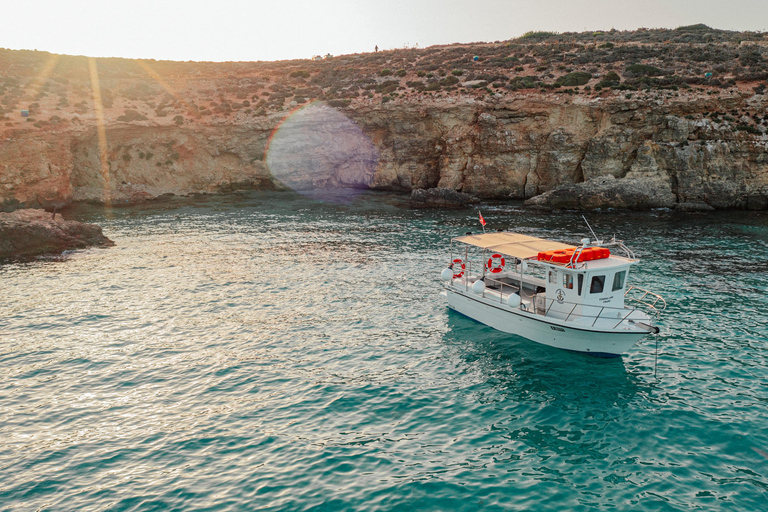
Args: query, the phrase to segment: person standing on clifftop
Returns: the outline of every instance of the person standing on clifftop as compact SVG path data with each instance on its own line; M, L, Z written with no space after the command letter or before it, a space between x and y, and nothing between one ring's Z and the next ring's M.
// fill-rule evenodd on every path
M378 52L378 47L379 46L375 45L375 52Z

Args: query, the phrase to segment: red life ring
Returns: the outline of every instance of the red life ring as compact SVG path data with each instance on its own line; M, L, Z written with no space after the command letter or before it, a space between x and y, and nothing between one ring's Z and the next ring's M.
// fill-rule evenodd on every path
M500 254L494 254L488 259L486 267L491 273L498 273L502 272L505 266L505 258Z
M453 270L453 278L456 279L460 278L464 275L464 271L466 266L460 258L458 258L453 260L451 267ZM458 273L457 271L458 268Z

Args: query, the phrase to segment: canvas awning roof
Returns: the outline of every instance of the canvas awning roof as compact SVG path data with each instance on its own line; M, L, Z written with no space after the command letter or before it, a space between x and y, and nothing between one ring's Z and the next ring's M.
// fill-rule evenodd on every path
M524 259L535 257L541 252L574 248L574 245L570 245L522 234L509 232L493 232L459 237L454 239L455 241L471 245L517 258Z

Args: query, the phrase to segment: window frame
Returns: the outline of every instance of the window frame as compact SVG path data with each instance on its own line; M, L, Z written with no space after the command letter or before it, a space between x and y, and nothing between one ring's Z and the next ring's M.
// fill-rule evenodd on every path
M627 270L622 270L615 273L612 285L612 291L617 291L623 289L626 283L626 278ZM617 288L617 278L621 276L619 285Z
M592 275L590 281L590 292L589 290L590 295L595 294L601 294L605 292L606 274L600 275ZM594 291L596 282L600 284L600 288L598 291Z

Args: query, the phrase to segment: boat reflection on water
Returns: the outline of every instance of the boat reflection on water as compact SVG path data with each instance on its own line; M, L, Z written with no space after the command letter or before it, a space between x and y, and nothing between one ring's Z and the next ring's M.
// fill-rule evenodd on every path
M645 382L642 377L627 371L624 361L620 358L608 359L575 354L539 344L517 336L502 333L486 326L482 326L458 313L450 311L448 315L448 330L443 338L447 349L461 377L461 392L470 392L477 406L485 410L483 423L477 425L478 430L486 431L485 439L499 448L496 458L514 460L518 471L535 473L539 463L553 456L566 457L565 461L602 467L619 457L616 444L610 439L618 435L629 435L629 431L637 428L637 420L655 407L651 398L652 385ZM632 446L623 446L622 450L632 451ZM507 439L499 445L498 438ZM574 472L584 471L574 466Z
M621 406L633 400L640 389L648 385L640 377L627 371L622 358L596 358L589 355L569 352L539 344L518 336L500 332L487 326L480 326L472 320L454 311L448 311L448 331L444 336L445 343L463 362L464 371L486 381L495 380L494 391L499 393L498 400L515 400L519 402L533 402L562 403L568 409L587 405L600 408Z

